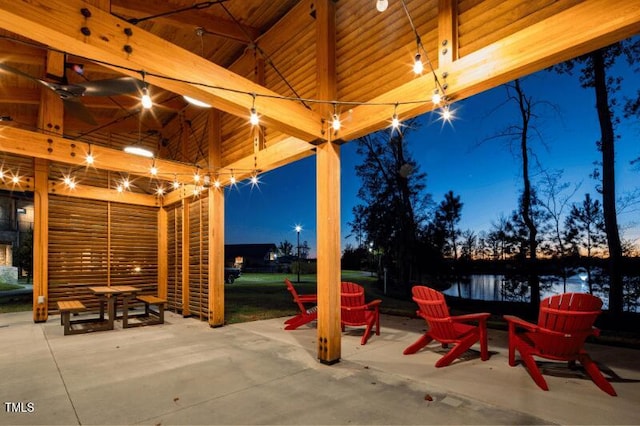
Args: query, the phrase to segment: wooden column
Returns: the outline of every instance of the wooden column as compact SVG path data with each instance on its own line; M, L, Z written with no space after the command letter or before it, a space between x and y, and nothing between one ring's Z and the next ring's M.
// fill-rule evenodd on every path
M168 293L168 214L164 207L161 206L158 211L157 219L158 249L157 263L158 267L158 288L157 293L159 298L167 299Z
M326 128L325 133L329 141L318 146L316 155L317 163L317 257L318 333L318 358L322 363L331 364L339 362L341 354L340 292L341 270L340 255L341 251L340 238L340 146L333 141L335 136L332 129ZM335 100L336 93L335 36L335 3L331 0L315 1L316 13L316 62L318 99ZM329 104L322 104L319 111L323 117L328 118L332 112ZM328 119L325 125L331 123Z
M189 305L190 287L189 289L190 273L190 226L190 206L189 202L190 198L183 198L182 201L182 284L182 313L183 317L189 316L191 314Z
M34 322L43 322L47 320L48 316L48 242L48 183L49 161L40 159L34 159L35 176L34 207L33 259L33 318Z
M224 188L209 187L208 207L209 235L208 259L209 295L209 325L213 327L224 326L224 319L225 298L224 291L224 260L225 256L224 249ZM214 170L221 166L221 113L216 110L212 110L209 117L208 129L209 143L209 163ZM210 177L215 181L215 176Z
M49 203L48 190L49 162L44 159L34 159L34 169L35 173L34 182L34 216L33 267L34 271L33 292L33 318L35 322L42 322L47 320L48 316L48 210ZM40 128L57 135L63 135L63 120L64 114L62 101L56 94L49 90L42 90L38 122ZM63 53L48 51L45 70L47 74L59 77L64 76L64 57Z

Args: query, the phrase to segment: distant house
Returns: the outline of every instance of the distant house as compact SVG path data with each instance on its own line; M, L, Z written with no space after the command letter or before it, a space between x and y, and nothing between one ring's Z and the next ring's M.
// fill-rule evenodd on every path
M275 244L271 243L265 244L229 244L225 245L225 265L240 268L244 271L274 271L277 265L277 248Z

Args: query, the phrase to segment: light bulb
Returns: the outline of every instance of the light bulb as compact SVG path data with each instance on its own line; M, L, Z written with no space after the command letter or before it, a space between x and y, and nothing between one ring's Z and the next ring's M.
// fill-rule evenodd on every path
M438 90L437 89L434 92L433 96L432 94L432 102L435 106L436 105L440 104L442 98Z
M221 183L217 178L214 183L214 187L216 188L220 188L221 187Z
M340 130L341 126L341 123L339 118L337 114L335 114L333 115L332 124L332 128L336 131Z
M153 176L157 176L158 172L157 166L153 165L150 170L150 174Z
M91 165L93 164L95 159L91 153L89 153L85 158L85 162L89 165Z
M423 64L421 60L421 56L418 52L415 56L415 61L413 66L413 70L415 74L422 74L424 68Z
M130 185L130 183L128 179L124 179L122 183L122 186L127 189L129 189Z
M16 175L12 177L12 181L15 185L16 184L20 183L20 177Z
M180 182L176 180L172 183L174 189L179 189L180 187Z
M144 109L151 109L153 105L149 92L147 87L144 87L142 91L142 95L141 102Z
M388 7L388 0L377 0L376 5L377 10L380 12L384 12Z
M251 108L250 113L250 124L255 126L259 124L259 117L255 109L256 108Z
M195 173L193 178L195 183L199 183L200 179L200 177L199 173Z
M397 129L400 125L400 122L398 117L396 113L394 113L392 118L391 125L393 129Z
M68 186L70 189L74 189L76 188L76 184L75 181L71 180L68 185Z
M71 179L69 176L65 176L63 180L64 184L68 186L69 186L72 180Z
M230 178L230 182L233 186L236 182L236 180L235 176L231 176Z
M164 195L164 188L160 186L158 188L157 186L156 193L159 197L160 196Z

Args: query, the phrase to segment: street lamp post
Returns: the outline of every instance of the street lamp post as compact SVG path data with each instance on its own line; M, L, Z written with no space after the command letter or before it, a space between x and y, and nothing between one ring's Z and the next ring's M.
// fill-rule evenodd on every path
M299 225L295 225L295 229L297 233L297 283L300 283L300 232L303 228Z

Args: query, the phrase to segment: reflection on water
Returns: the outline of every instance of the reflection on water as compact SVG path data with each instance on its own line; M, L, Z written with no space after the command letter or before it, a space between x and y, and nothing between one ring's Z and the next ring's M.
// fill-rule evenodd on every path
M502 275L471 275L453 283L444 293L448 295L470 299L492 301L508 301L529 302L530 296L528 282L506 277ZM557 294L568 292L589 293L589 288L583 276L577 275L566 278L566 284L560 277L540 277L541 299ZM603 308L606 309L608 305L608 295L602 291L594 290L593 294L603 299ZM631 310L637 310L638 304L636 300L635 306Z

